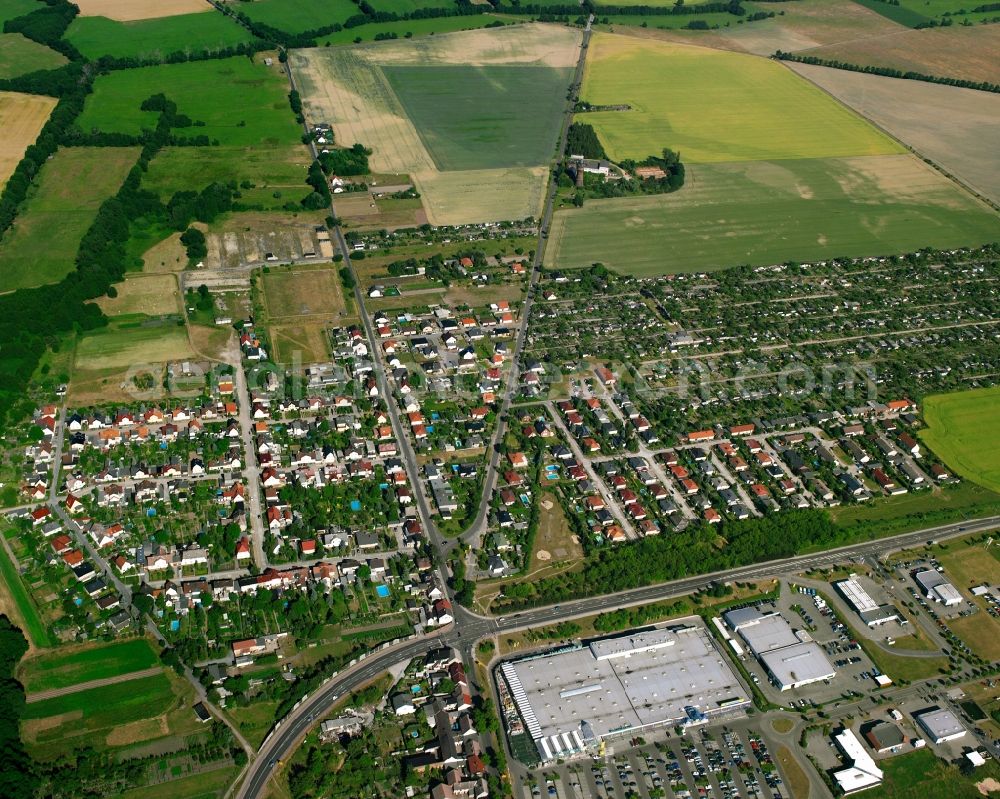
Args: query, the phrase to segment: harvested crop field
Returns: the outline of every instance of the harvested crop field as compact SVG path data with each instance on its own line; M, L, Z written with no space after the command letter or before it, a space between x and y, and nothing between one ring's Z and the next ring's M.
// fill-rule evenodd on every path
M0 78L9 78L40 70L53 69L63 65L67 62L66 58L52 49L28 39L17 33L2 33L0 37Z
M549 267L582 267L598 261L615 270L642 276L668 273L705 271L742 264L764 265L793 260L808 261L841 255L856 256L906 252L925 246L951 247L980 244L995 240L1000 232L1000 216L914 156L908 155L692 165L684 188L673 194L624 199L589 200L583 208L558 211L554 218L549 244Z
M565 93L579 50L579 32L542 25L528 25L348 48L322 48L294 51L290 57L297 74L308 120L332 123L338 143L362 142L374 151L370 163L375 171L409 174L423 197L429 221L435 225L522 218L538 214L544 183L544 165L553 156Z
M592 38L580 98L593 104L631 106L630 110L580 114L575 118L593 125L611 159L644 158L668 147L681 153L686 163L877 155L901 152L903 148L858 116L774 61L753 56L684 45L662 43L609 34L597 34Z
M3 136L0 140L0 188L4 185L22 158L27 147L34 143L57 102L55 98L11 92L0 92L0 127L3 131ZM4 279L0 274L0 288Z
M803 50L800 54L866 66L872 65L922 73L928 75L952 77L975 81L1000 82L1000 60L996 57L1000 49L1000 25L985 25L970 27L955 25L945 28L914 30L907 29Z
M1000 142L1000 95L973 90L909 80L897 79L789 62L793 69L859 112L979 193L1000 203L1000 147L983 147L984 142Z
M102 202L117 192L138 156L138 148L106 148L75 147L60 149L42 168L37 188L0 244L0 291L42 285L59 281L75 268L75 259L80 241L92 223Z
M628 31L630 35L695 44L721 49L770 56L777 49L793 52L823 45L849 42L871 36L909 30L850 0L797 0L772 9L784 13L775 18L749 24L734 24L718 30L702 31L635 29Z
M97 16L120 21L132 21L211 11L213 6L203 0L76 0L75 4L80 8L80 16L89 17Z
M113 316L132 314L142 314L148 316L157 316L182 313L176 277L169 274L148 274L128 273L124 281L114 285L117 292L117 297L102 297L97 302L106 315Z

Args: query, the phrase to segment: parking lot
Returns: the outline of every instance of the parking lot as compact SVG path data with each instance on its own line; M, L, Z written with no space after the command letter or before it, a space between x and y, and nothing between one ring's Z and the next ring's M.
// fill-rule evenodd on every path
M604 756L536 770L519 786L515 780L515 796L524 799L636 799L655 799L659 797L731 799L786 799L790 796L768 746L759 733L743 724L739 727L703 728L690 732L682 738L658 736L653 740L638 738L618 744Z

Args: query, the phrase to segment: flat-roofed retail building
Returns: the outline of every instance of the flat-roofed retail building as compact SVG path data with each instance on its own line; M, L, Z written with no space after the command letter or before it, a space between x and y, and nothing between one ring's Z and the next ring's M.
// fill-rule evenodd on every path
M586 645L502 663L499 676L506 682L527 731L533 739L543 762L597 748L602 740L668 725L699 723L713 716L747 706L751 699L699 618L691 617L666 626L593 641Z
M767 670L777 686L782 691L833 678L837 674L820 646L804 633L797 633L780 613L775 612L761 613L757 608L742 608L724 613L725 622L743 638L750 650Z

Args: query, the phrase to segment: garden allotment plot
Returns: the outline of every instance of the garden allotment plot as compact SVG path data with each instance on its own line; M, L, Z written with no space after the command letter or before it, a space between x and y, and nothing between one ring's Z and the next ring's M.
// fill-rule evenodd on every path
M309 121L332 123L338 144L362 143L373 149L372 168L379 173L410 173L423 197L430 222L441 225L516 219L539 215L548 165L554 154L566 92L579 51L580 33L562 28L533 25L450 34L426 39L342 48L327 48L297 51L291 53Z
M674 194L588 201L583 208L560 210L554 217L547 260L552 267L569 268L600 262L622 272L643 275L711 270L742 264L760 265L844 256L882 255L925 248L984 244L1000 236L1000 215L909 153L867 121L778 62L755 56L599 34L593 39L580 98L598 105L629 105L631 110L580 114L576 118L593 126L612 159L644 158L666 147L679 151L688 171L685 186Z

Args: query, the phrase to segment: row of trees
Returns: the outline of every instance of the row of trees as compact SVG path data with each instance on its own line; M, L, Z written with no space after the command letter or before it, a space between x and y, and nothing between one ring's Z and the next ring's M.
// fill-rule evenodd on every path
M825 59L814 56L800 55L777 50L773 57L777 59L815 65L850 71L896 78L929 82L996 93L1000 93L1000 84L984 81L975 81L951 77L929 75L913 71L906 71L888 67L868 65L860 65L833 59Z
M689 6L681 2L670 5L620 5L584 0L583 4L543 5L531 3L524 3L514 0L508 5L503 4L502 0L490 0L494 9L500 13L537 16L566 16L575 17L583 11L584 15L592 13L625 16L659 16L692 15L710 13L728 13L741 18L748 13L739 0L729 0L703 3Z

